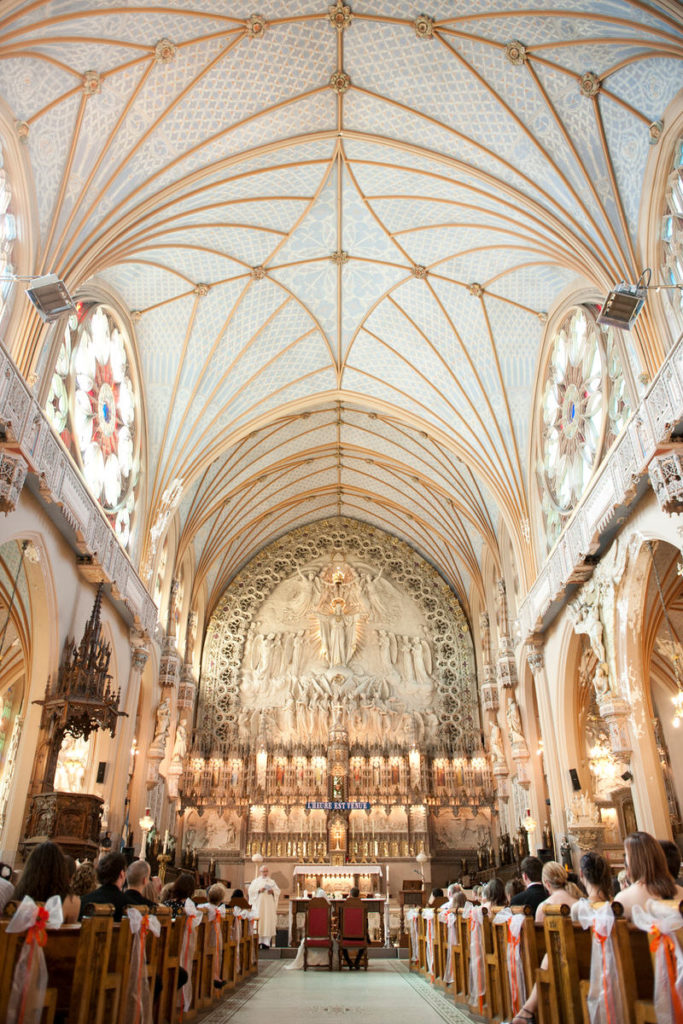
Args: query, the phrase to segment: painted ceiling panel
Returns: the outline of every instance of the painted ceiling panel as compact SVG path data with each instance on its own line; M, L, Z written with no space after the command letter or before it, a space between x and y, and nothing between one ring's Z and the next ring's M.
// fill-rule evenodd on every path
M546 0L532 10L513 0L432 0L431 38L417 38L414 5L406 0L350 0L352 23L339 33L328 19L330 0L264 0L257 10L219 0L175 0L169 8L150 0L116 8L107 0L19 0L0 19L0 94L24 141L40 222L40 251L33 272L54 268L77 295L93 281L113 290L134 317L148 427L147 506L140 514L142 560L148 556L165 489L180 475L185 492L177 515L182 550L195 549L200 586L211 600L259 547L297 525L344 511L411 540L468 597L480 587L483 551L499 563L497 529L516 539L529 583L538 567L520 531L532 504L526 467L534 386L547 315L572 288L600 297L614 281L636 279L640 269L634 249L646 167L654 152L650 130L681 87L682 25L649 0ZM650 336L636 332L630 348L645 353ZM252 31L256 12L268 21L262 33ZM525 48L516 55L506 45L515 39ZM26 374L34 369L27 344Z

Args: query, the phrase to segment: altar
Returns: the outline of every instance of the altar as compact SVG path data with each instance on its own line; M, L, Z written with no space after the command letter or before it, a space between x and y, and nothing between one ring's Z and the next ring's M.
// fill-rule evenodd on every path
M319 864L299 864L294 867L293 878L296 894L290 899L289 918L289 941L291 946L297 946L300 939L298 916L306 913L308 904L316 889L320 888L324 889L333 909L334 921L336 921L336 906L344 900L352 887L357 887L360 891L362 901L369 915L377 915L380 935L379 945L383 945L385 938L385 909L388 896L382 892L384 875L384 868L377 864L349 864L341 865Z
M349 890L355 886L360 890L361 897L366 897L382 891L385 874L382 866L378 864L355 864L333 865L323 863L321 864L296 864L293 870L293 881L297 897L312 892L317 888L323 888L330 897L338 894L342 897L348 896Z

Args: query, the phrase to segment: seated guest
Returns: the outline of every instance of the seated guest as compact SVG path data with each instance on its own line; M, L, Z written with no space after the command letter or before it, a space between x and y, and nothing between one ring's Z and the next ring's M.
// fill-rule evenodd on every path
M637 905L644 908L648 900L683 899L683 888L679 887L670 875L665 856L659 842L646 832L636 831L625 838L624 849L626 870L631 884L617 894L614 901L622 904L625 918L630 919L633 907Z
M208 889L208 902L215 906L219 906L227 902L228 892L227 888L220 882L216 882Z
M161 879L157 876L151 876L147 881L143 890L143 894L150 903L155 905L161 902L162 884Z
M146 861L136 860L131 863L126 872L127 887L124 893L124 898L127 904L142 907L141 913L155 906L155 900L150 900L145 894L145 889L150 877L150 866Z
M71 886L73 892L81 897L93 890L96 886L97 878L95 868L92 862L87 860L78 866L73 876Z
M505 893L508 904L510 904L513 897L524 891L525 887L523 881L518 877L514 877L505 882Z
M188 898L191 899L195 889L195 880L193 876L188 873L181 873L175 880L168 895L162 902L170 908L174 917L180 912L184 910L185 903Z
M505 887L501 879L494 877L484 885L482 895L482 904L489 912L494 907L500 907L505 906L507 902L505 892Z
M237 888L233 890L230 899L244 899L244 893L241 888Z
M542 884L543 865L539 858L532 856L527 856L522 860L520 868L525 889L510 900L510 907L529 905L535 914L540 903L547 898L549 894Z
M576 896L567 891L567 885L573 885L568 882L565 868L558 862L550 861L543 865L541 875L543 886L538 886L542 891L544 886L550 890L550 895L536 906L536 924L543 922L545 906L566 904L571 907L577 902ZM538 987L534 985L525 1003L512 1020L512 1024L533 1024L536 1019L536 1014L538 1007ZM529 866L524 864L530 860L537 860L537 858L529 857L523 860L521 866L525 881L529 876ZM547 969L548 963L547 953L540 964L541 971ZM525 892L529 892L530 886L528 880ZM515 905L516 896L510 905Z
M366 947L360 947L352 961L346 948L342 949L342 954L347 965L351 969L360 970L362 960ZM360 891L358 887L352 887L349 892L348 899L360 899ZM366 932L365 938L369 943L369 937ZM366 920L366 929L367 927L367 918Z
M436 887L432 889L430 896L428 900L427 906L433 906L436 899L442 898L444 894L442 889L440 887Z
M447 889L448 904L443 906L447 909L459 909L463 908L466 902L466 895L459 883L455 882L449 885Z
M590 851L581 858L580 867L580 878L588 895L578 900L571 908L571 916L573 921L578 921L579 908L582 903L593 904L612 901L612 881L609 866L606 860L597 853Z
M103 855L98 862L96 870L97 879L100 883L99 887L83 896L81 902L81 917L85 908L90 904L111 904L114 908L114 921L120 921L123 911L128 904L122 891L126 878L126 861L124 855L118 852L113 851Z
M676 883L680 886L681 883L679 879L682 856L680 850L676 843L668 840L660 840L660 845L664 853L669 872Z
M12 874L12 870L10 866L4 863L0 862L0 912L1 914L6 905L13 897L14 891L14 887L11 880Z
M551 895L539 904L536 911L535 920L537 924L542 924L545 916L545 907L549 905L566 905L570 907L577 902L578 896L568 890L568 886L573 884L568 882L566 870L559 862L549 861L543 865L542 874L542 883ZM574 885L573 890L578 891Z
M14 899L19 902L27 895L37 902L44 902L52 896L57 895L61 897L64 923L68 924L77 922L81 905L80 898L72 893L69 881L67 866L62 853L58 846L51 842L46 842L34 847L29 857L14 892Z

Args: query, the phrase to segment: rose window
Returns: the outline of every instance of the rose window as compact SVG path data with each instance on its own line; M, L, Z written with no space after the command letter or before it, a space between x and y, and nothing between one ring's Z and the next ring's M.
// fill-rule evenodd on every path
M665 284L669 286L683 285L683 137L678 140L675 148L673 166L668 180L666 194L666 208L662 228L663 257L662 272ZM679 323L683 323L683 289L668 287L665 294L673 309Z
M587 307L574 307L565 315L552 339L542 399L542 426L539 448L538 472L541 491L541 503L548 545L552 546L560 534L570 513L577 505L606 450L620 434L632 411L629 383L624 372L620 333L612 328L603 332L595 321L593 311Z
M2 150L0 148L0 316L12 284L12 276L14 269L11 262L11 257L13 242L16 236L16 227L14 217L10 209L11 193L7 176L3 164Z
M598 331L582 309L576 309L564 320L554 342L543 398L543 470L548 494L561 513L567 513L578 501L593 471L601 440L604 418L602 377L603 371Z
M140 414L129 341L124 328L113 310L105 305L78 303L76 314L70 317L65 329L56 364L46 411L53 425L78 462L90 491L101 505L124 547L129 546L136 488L140 469Z

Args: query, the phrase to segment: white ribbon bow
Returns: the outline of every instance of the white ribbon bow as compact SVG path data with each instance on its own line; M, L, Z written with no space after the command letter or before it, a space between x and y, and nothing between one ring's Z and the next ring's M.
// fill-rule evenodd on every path
M469 920L470 948L469 981L468 1003L473 1006L478 1006L481 1015L483 1008L483 999L486 989L485 957L483 931L483 908L479 906L470 905L466 907L467 913L463 912L463 916Z
M155 916L142 913L135 905L129 905L127 911L130 932L133 936L130 970L126 995L126 1020L138 1024L148 1024L152 1019L152 1005L149 986L146 979L146 957L145 942L147 930L159 938L161 931L161 924Z
M633 923L642 930L650 933L650 948L655 957L654 1008L659 1024L683 1024L683 953L674 933L683 927L683 918L678 911L672 910L655 900L647 900L646 909L634 905L632 912Z
M184 925L180 964L187 971L188 979L181 991L184 1010L189 1011L192 1000L192 964L196 941L196 931L202 920L202 913L189 897L185 902L184 909L186 920Z
M525 915L521 914L514 914L510 908L506 907L499 911L493 920L493 925L507 923L508 940L506 946L506 956L513 1011L517 1014L526 1001L526 987L520 947L520 935L524 925Z
M45 929L57 929L63 924L63 911L61 898L56 895L49 898L43 907L38 907L31 897L25 896L6 928L7 933L28 932L24 945L14 971L7 1015L7 1024L38 1024L41 1020L48 980L47 970L43 949L46 940Z

